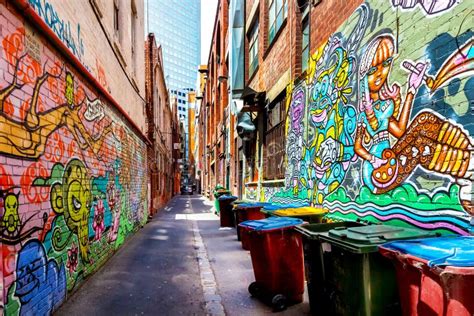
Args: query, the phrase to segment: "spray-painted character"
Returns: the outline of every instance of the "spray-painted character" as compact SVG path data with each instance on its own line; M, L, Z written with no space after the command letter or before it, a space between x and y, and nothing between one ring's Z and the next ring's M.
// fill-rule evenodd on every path
M8 193L3 197L4 203L4 212L3 217L1 223L1 232L6 235L15 236L19 234L21 226L21 224L18 211L19 207L19 193L17 194L12 193Z
M51 189L51 204L54 211L58 214L64 214L64 218L70 231L78 236L79 242L79 246L81 257L86 263L90 260L88 252L89 246L88 234L89 226L89 214L91 201L90 184L90 179L88 175L87 170L82 162L77 159L73 159L67 165L64 170L61 182L56 182Z
M413 100L420 86L428 78L425 73L429 64L421 62L414 66L409 77L407 91L403 104L398 84L389 85L388 79L392 66L394 55L394 38L389 34L376 37L367 47L360 64L360 87L359 124L356 135L355 148L356 153L364 160L363 167L363 181L374 193L384 193L402 184L412 173L417 166L443 174L450 175L460 181L471 178L472 164L472 143L467 132L460 127L442 117L437 113L426 110L422 111L410 122ZM467 188L461 185L461 196L464 190L470 191L470 184ZM396 143L392 145L390 141L390 135L397 139ZM462 201L468 211L472 206L466 207L466 201Z

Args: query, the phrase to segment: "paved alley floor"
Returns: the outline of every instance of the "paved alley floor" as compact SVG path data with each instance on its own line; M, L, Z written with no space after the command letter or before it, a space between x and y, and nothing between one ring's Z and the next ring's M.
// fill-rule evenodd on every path
M247 288L254 278L249 252L242 249L236 237L235 229L219 229L219 218L211 212L213 203L200 196L177 196L142 229L135 234L97 273L90 277L80 289L57 311L56 315L259 315L272 314L272 308L249 296ZM309 315L309 306L306 295L304 302L290 307L277 315Z

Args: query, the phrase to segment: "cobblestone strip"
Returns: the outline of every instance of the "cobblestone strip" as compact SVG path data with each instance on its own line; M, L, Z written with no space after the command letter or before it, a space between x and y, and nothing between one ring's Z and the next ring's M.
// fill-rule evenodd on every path
M214 274L209 261L207 251L204 244L196 221L193 221L194 241L194 246L196 250L199 267L200 272L201 284L203 290L205 302L205 308L207 315L218 316L225 315L224 306L223 308L221 297L218 292L217 285Z

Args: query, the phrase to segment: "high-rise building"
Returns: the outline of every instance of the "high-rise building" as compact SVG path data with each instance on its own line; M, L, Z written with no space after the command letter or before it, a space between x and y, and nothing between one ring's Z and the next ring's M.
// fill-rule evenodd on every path
M200 4L201 0L191 0L187 1L175 0L148 0L147 6L148 31L155 34L156 41L162 46L163 52L165 76L168 88L171 94L176 96L178 103L178 112L179 118L184 120L187 125L187 113L188 91L194 91L196 83L197 69L200 62L200 44L201 40L200 35Z
M146 11L148 32L155 34L156 41L163 47L164 70L167 86L170 92L171 96L175 96L177 100L177 111L179 120L183 122L184 131L188 132L188 93L195 90L197 73L197 69L200 62L200 44L201 40L200 31L201 16L200 12L201 0L146 0ZM185 135L185 148L188 148L189 140L189 135ZM184 157L184 164L186 165L188 157Z

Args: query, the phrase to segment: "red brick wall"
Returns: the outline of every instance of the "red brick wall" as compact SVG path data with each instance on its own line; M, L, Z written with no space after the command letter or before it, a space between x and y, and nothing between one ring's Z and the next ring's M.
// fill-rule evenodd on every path
M312 53L322 45L324 44L331 34L335 32L338 28L343 23L351 16L355 9L363 3L363 0L321 0L321 2L315 6L311 7L310 36L310 53Z
M62 303L67 293L76 289L88 276L99 268L129 236L148 220L148 179L146 143L92 81L90 75L77 70L71 61L71 56L57 51L49 38L43 37L36 26L25 21L21 13L14 10L13 6L2 1L0 5L0 212L2 220L0 225L2 261L1 277L3 285L0 302L5 314L48 314ZM118 71L106 75L119 77L122 72ZM133 103L131 97L129 107L142 105ZM83 28L84 34L91 34L90 30Z

